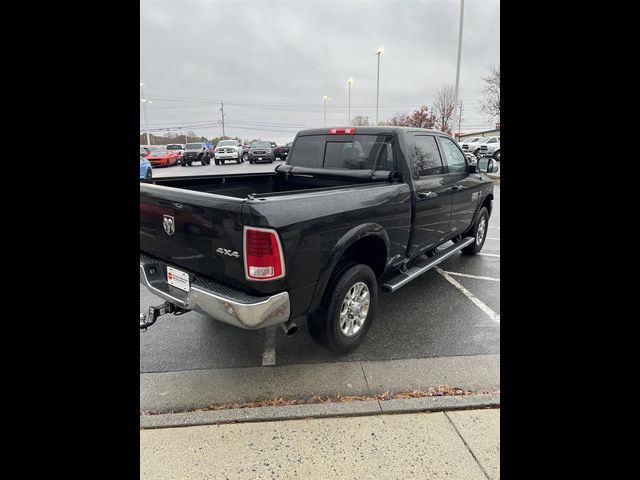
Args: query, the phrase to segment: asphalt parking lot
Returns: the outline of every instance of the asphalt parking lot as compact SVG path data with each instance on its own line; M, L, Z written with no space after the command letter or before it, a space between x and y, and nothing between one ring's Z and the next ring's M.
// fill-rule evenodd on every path
M494 206L485 245L480 255L468 256L457 254L393 294L380 293L377 318L364 342L356 351L344 356L337 356L315 344L311 339L304 324L299 325L298 334L286 338L279 326L257 331L245 331L192 312L179 316L164 316L145 332L140 331L140 373L147 373L263 366L426 358L500 354L500 182L495 185ZM235 173L272 170L279 163L251 165L246 162L239 164L160 168L154 169L154 177L230 172ZM140 285L140 311L146 311L149 306L163 302Z

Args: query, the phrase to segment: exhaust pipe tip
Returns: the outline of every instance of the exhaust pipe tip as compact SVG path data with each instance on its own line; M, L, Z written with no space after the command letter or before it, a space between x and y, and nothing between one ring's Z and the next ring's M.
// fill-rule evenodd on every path
M291 336L293 335L297 332L298 328L297 324L292 321L291 321L281 324L285 335L287 336Z

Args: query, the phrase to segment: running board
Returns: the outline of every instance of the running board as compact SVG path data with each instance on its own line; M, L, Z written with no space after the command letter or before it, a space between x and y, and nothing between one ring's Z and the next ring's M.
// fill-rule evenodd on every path
M394 292L405 285L448 258L463 248L475 241L475 237L466 237L443 250L436 250L435 255L428 257L424 256L419 259L414 266L410 268L405 272L399 274L385 282L382 286L383 292Z

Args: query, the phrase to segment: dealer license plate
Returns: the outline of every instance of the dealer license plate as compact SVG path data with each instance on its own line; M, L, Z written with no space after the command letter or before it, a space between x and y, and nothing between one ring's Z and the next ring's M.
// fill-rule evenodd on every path
M172 267L167 266L167 282L168 284L187 292L189 292L190 288L189 283L189 277L188 273L183 272Z

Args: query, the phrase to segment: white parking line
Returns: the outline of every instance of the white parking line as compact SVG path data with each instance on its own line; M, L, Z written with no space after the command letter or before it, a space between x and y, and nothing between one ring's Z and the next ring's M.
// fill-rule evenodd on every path
M500 280L501 279L492 277L480 276L475 275L456 272L446 271L443 272L446 273L450 275L458 276L475 279L485 280L497 282L500 282Z
M500 238L498 237L486 237L487 240L498 240L499 242Z
M476 305L495 322L500 323L500 315L496 313L458 282L449 275L449 274L438 267L435 267L435 270L441 275L450 283L454 286L459 290Z
M265 329L265 335L264 348L262 360L262 366L270 366L275 365L275 352L276 330L276 326L272 326Z
M497 226L489 225L488 229L489 228L501 229L500 228L500 226Z
M480 255L492 257L498 257L499 259L500 255L498 254L482 253L478 253L478 255Z

